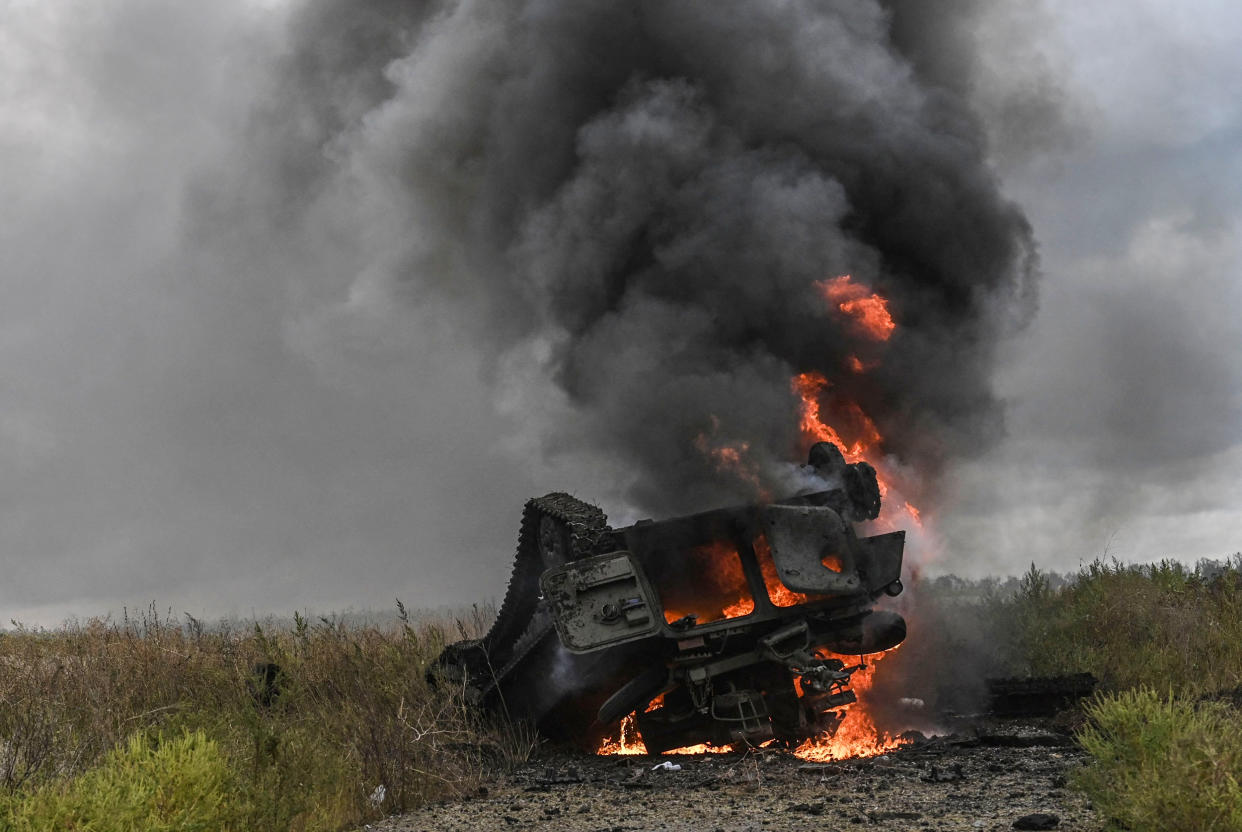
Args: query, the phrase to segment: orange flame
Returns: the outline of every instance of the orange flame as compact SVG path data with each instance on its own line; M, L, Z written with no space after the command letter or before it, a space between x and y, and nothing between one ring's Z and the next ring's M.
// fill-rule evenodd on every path
M875 424L860 407L852 402L845 402L840 406L842 419L850 424L855 441L847 442L837 430L825 422L821 415L821 397L831 386L825 376L816 372L807 372L795 375L791 382L792 389L800 397L800 427L806 447L821 441L831 442L841 448L846 461L853 463L865 460L869 454L878 452L883 438Z
M879 755L900 747L905 741L891 737L879 730L865 705L865 694L871 687L876 664L883 656L897 648L882 653L869 656L866 666L852 673L850 686L860 701L843 707L844 718L831 735L823 734L804 741L794 752L797 757L811 761L828 761ZM857 657L835 656L848 664L856 662Z
M691 555L703 565L701 580L691 587L670 586L659 587L666 621L671 624L691 613L697 617L697 625L724 619L737 618L751 613L755 606L736 547L726 539L695 547Z
M850 275L842 275L835 278L817 281L815 285L828 302L835 305L838 310L853 320L859 331L866 337L876 341L888 341L896 327L889 311L887 299L864 286L853 282Z
M890 490L890 483L894 478L882 454L883 437L874 423L857 404L848 401L836 406L843 424L848 425L853 442L847 442L838 430L825 422L822 416L822 400L832 384L821 374L814 371L795 375L791 381L792 391L799 397L800 427L804 447L808 448L816 442L825 441L834 443L841 449L846 460L851 463L866 461L876 469L879 489L882 497L888 497ZM894 510L919 529L923 528L920 510L908 500L901 500L900 506L887 504L886 513L890 518Z
M648 751L637 731L635 714L630 714L622 720L620 732L616 738L606 737L600 744L596 752L597 756L616 755L647 755ZM663 755L686 755L731 753L732 749L728 747L721 747L703 744L663 751Z
M770 547L764 535L760 535L753 541L753 546L767 593L773 605L781 608L794 606L822 598L793 591L786 587L780 580Z
M638 732L635 711L622 720L617 738L606 737L602 740L596 752L597 755L646 755L648 751ZM720 747L704 744L700 744L669 750L663 753L685 755L709 753L727 753L731 750L726 747ZM663 706L664 695L660 694L646 706L645 711L649 712Z
M637 731L635 714L631 713L622 719L617 737L604 737L596 751L596 755L644 755L648 753L646 747Z

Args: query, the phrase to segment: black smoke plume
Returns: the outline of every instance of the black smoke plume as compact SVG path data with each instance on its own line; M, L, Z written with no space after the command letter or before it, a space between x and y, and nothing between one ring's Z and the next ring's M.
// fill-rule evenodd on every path
M800 449L792 375L813 370L828 378L832 401L854 402L875 421L894 460L932 478L944 460L982 449L1000 433L1000 407L989 383L996 344L1028 318L1033 306L1034 244L1024 215L1002 196L988 160L985 132L969 107L971 2L946 4L934 18L921 3L813 0L412 2L313 3L296 23L280 106L269 114L285 198L322 201L364 192L375 205L377 268L407 303L467 309L473 336L492 339L495 383L513 390L550 389L559 404L527 414L546 454L600 458L636 508L665 514L754 494L745 477L721 476L704 448L746 442L745 461L769 488ZM824 301L815 283L842 274L887 298L897 329L886 343L870 341Z

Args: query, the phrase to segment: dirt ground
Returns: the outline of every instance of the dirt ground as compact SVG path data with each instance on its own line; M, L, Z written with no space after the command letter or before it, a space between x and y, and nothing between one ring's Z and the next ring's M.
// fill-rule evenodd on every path
M659 830L722 832L797 830L1008 830L1017 828L1099 831L1103 826L1082 796L1067 787L1067 772L1082 764L1082 754L1066 736L1033 724L992 725L911 744L883 757L824 764L807 763L786 752L765 749L745 754L647 757L601 757L553 755L512 772L468 799L429 807L367 827L378 832L480 832L484 830L565 830L569 832L653 832ZM682 767L678 772L655 768L666 761Z

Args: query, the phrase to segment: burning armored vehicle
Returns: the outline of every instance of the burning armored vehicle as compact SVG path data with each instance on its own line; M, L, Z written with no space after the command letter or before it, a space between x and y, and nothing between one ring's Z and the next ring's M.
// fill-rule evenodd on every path
M904 531L859 538L852 524L877 517L881 500L874 469L864 462L847 464L835 444L821 442L812 448L808 465L825 488L767 504L742 506L612 529L601 510L561 492L530 500L525 507L512 577L494 625L484 638L450 645L440 657L440 676L462 684L474 700L536 724L546 736L595 743L631 713L649 754L705 743L717 746L757 744L773 739L791 745L836 729L844 707L856 700L849 683L862 657L894 647L904 639L907 627L899 614L871 609L879 596L900 594Z

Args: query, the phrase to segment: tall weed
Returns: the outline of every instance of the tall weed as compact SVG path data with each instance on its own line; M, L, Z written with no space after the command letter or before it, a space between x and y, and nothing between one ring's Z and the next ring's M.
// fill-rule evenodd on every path
M1194 695L1242 686L1242 574L1234 562L1208 576L1203 568L1191 569L1171 560L1144 567L1096 561L1082 568L1074 579L1053 590L1045 574L1032 568L1023 579L1017 593L997 608L997 618L1009 620L1013 641L1009 652L1015 663L1014 670L1039 675L1087 671L1096 674L1108 688L1120 690L1146 686Z

